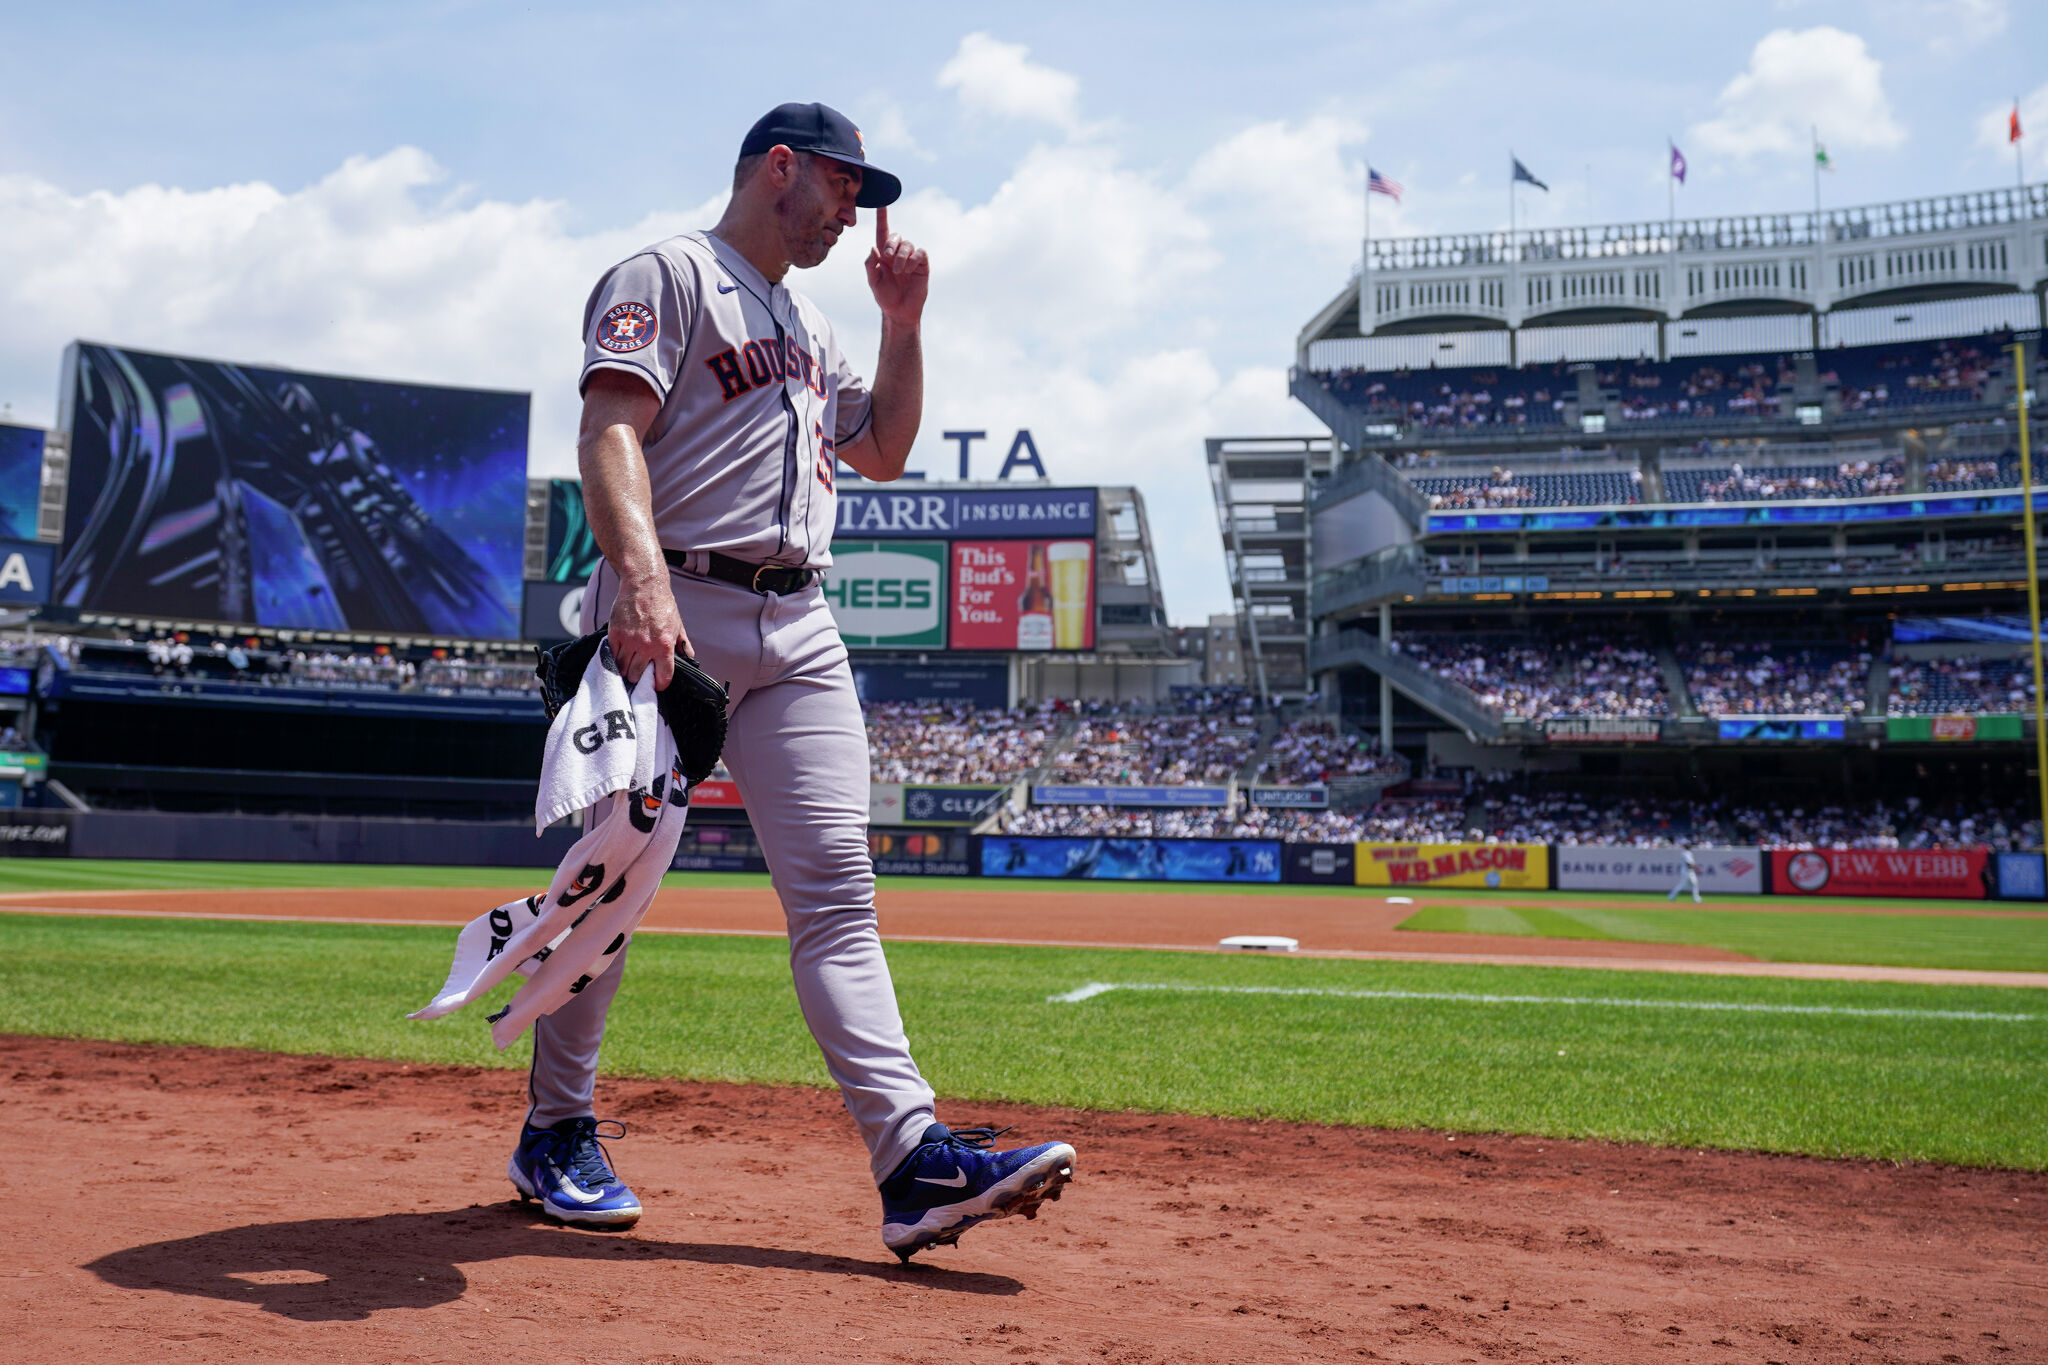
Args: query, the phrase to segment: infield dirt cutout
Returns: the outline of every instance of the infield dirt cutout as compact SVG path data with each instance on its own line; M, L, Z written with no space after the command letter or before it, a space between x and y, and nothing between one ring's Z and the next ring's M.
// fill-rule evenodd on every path
M135 1360L759 1362L854 1361L1122 1362L1455 1361L2018 1361L2048 1358L2041 1266L2048 1257L2048 1175L1555 1141L977 1105L944 1105L949 1120L1017 1125L1011 1140L1070 1139L1080 1149L1076 1183L1037 1220L993 1223L903 1269L883 1247L863 1152L836 1095L825 1091L606 1079L599 1106L632 1130L612 1151L649 1210L629 1234L582 1233L549 1226L513 1202L502 1171L523 1101L518 1073L34 1038L0 1037L0 1122L14 1194L0 1204L0 1303L9 1359Z

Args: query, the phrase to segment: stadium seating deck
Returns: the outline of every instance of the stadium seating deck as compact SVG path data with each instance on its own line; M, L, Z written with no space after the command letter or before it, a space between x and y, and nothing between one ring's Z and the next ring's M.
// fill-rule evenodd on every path
M1972 655L1946 659L1894 660L1890 670L1889 714L1905 716L1965 713L2025 713L2033 711L2031 665L2027 659L1987 659Z
M1576 382L1565 366L1524 368L1492 367L1373 372L1342 370L1319 376L1333 395L1377 420L1413 427L1455 429L1497 427L1559 426L1562 396L1575 390Z

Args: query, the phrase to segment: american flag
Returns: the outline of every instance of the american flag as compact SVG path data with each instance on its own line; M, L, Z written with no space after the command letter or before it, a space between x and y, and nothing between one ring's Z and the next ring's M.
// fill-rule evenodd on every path
M1368 193L1376 192L1392 198L1399 204L1405 187L1383 175L1375 169L1368 167Z

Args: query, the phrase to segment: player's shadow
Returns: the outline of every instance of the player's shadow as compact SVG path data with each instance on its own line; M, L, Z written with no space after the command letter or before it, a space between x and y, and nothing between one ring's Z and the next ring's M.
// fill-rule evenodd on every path
M664 1241L559 1228L509 1203L456 1210L256 1224L115 1251L83 1267L112 1285L236 1301L300 1321L359 1321L380 1310L431 1307L461 1298L468 1284L461 1265L514 1256L573 1258L616 1263L667 1260L891 1280L938 1290L1000 1296L1019 1294L1024 1285L1006 1276L748 1245Z

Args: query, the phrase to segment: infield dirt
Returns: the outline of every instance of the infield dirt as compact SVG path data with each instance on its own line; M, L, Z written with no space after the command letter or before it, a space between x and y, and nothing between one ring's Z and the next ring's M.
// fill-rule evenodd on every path
M236 1052L0 1037L0 1123L15 1195L0 1204L0 1300L9 1358L174 1361L550 1360L712 1362L868 1361L1185 1362L1546 1360L2017 1361L2048 1357L2048 1175L1671 1150L1550 1140L982 1106L948 1107L951 1121L1016 1124L1015 1140L1067 1137L1080 1149L1077 1183L1037 1221L1005 1220L902 1269L881 1246L863 1152L835 1095L813 1090L606 1080L600 1106L632 1128L613 1153L649 1207L630 1234L556 1229L510 1203L502 1166L522 1102L517 1074Z

